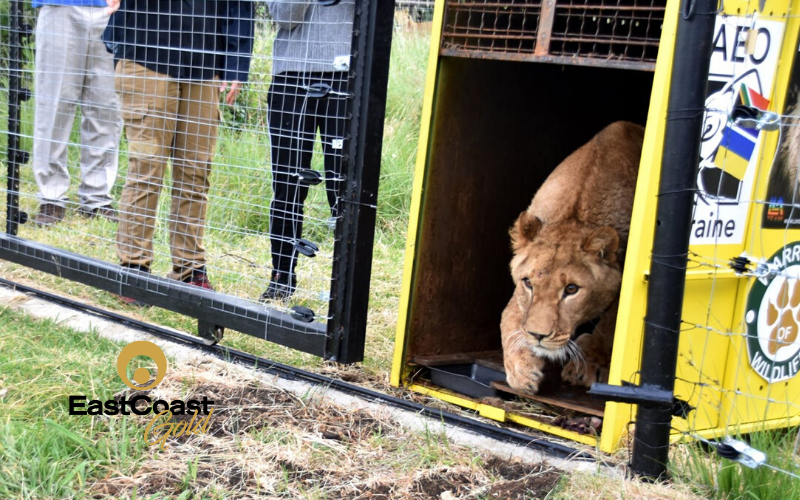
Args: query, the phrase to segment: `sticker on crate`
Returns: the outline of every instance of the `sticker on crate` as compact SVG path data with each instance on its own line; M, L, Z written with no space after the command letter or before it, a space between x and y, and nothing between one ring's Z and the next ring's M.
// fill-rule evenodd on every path
M800 191L798 181L798 169L800 165L800 121L798 117L800 113L800 59L795 51L791 74L786 94L785 104L782 111L780 143L770 172L765 205L763 212L762 227L778 229L795 228L800 227Z
M768 277L760 278L755 281L748 295L746 316L747 336L746 340L749 362L754 371L769 383L777 382L793 378L800 370L800 291L800 242L794 242L777 251L768 261L776 272Z
M766 132L736 122L731 117L734 110L745 108L768 111L785 26L783 22L748 16L742 17L719 15L716 22L701 145L700 164L697 181L698 191L695 197L695 218L692 225L691 244L738 244L742 242L758 165L760 147Z

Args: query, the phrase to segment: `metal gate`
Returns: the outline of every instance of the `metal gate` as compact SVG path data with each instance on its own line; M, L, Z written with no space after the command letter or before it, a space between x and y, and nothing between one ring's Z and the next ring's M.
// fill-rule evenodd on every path
M268 153L278 135L270 135L267 100L274 76L270 70L278 60L269 53L279 25L263 3L238 2L252 27L250 77L235 105L221 104L215 156L211 168L206 220L197 223L206 234L206 269L217 287L216 291L160 276L174 253L176 214L166 214L167 186L157 185L162 207L154 217L152 232L153 273L120 264L114 256L116 225L83 208L81 176L87 160L76 153L92 150L84 143L82 124L70 124L63 168L73 183L61 195L64 218L51 227L34 224L36 215L47 202L37 181L47 176L34 163L32 148L41 137L44 120L35 121L37 101L56 100L81 108L81 121L86 120L90 104L81 96L47 95L48 81L36 79L44 58L45 36L61 36L54 44L68 60L73 54L66 24L41 25L43 14L21 0L12 0L0 9L0 114L7 112L0 125L0 159L6 179L5 232L0 233L0 255L2 259L88 285L135 301L197 318L199 334L212 340L223 327L346 364L363 358L394 2L355 0L351 19L338 19L352 34L348 60L337 58L335 74L344 76L339 87L303 77L297 86L305 93L304 113L309 102L317 102L318 115L331 108L323 99L338 99L343 107L343 132L331 139L321 130L324 154L314 153L312 167L292 165L287 175L310 193L304 208L300 199L299 217L305 217L305 236L296 231L286 241L297 264L297 284L290 299L259 301L258 293L268 286L274 269L269 260L272 213L276 175ZM120 168L110 192L116 206L124 186L131 134L126 120L126 136L116 152ZM346 2L309 0L305 7L320 12L341 7ZM161 158L165 171L173 169L172 196L182 196L175 176L177 158ZM321 160L331 149L339 164L333 172L321 173ZM334 185L336 208L325 206L325 185ZM317 129L303 140L315 143ZM305 44L320 43L308 36ZM326 70L308 76L329 75ZM238 36L248 36L241 27Z

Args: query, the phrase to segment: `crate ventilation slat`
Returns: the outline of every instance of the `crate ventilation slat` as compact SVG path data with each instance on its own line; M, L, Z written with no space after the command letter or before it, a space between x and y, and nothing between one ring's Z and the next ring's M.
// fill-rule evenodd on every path
M656 59L667 0L536 0L470 1L448 0L446 6L441 55L506 60L537 61L581 65L612 67L653 71Z

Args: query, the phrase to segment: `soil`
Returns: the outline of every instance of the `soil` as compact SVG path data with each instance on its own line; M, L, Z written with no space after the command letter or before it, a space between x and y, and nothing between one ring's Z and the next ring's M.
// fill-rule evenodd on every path
M182 436L169 440L165 451L148 448L148 455L134 470L110 476L93 485L94 498L125 497L133 494L142 497L159 493L173 498L188 490L202 498L218 498L208 492L218 492L236 499L263 498L391 499L445 500L467 498L519 499L543 497L557 485L560 474L545 466L526 464L476 452L441 440L439 436L414 434L392 422L389 416L335 406L312 396L304 397L270 386L258 385L247 379L236 380L228 375L193 373L184 379L168 376L151 394L164 399L201 399L204 395L214 402L214 412L206 435ZM190 420L190 415L174 416L173 421ZM143 428L151 417L141 417ZM427 446L433 451L424 455ZM265 434L276 437L257 438Z

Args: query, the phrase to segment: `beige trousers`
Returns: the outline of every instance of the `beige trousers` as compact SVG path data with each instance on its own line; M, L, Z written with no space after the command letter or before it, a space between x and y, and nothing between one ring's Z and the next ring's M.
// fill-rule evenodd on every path
M208 199L209 181L219 121L219 84L215 81L180 81L127 60L120 60L116 69L116 87L121 103L122 113L128 144L128 171L119 206L119 223L117 237L117 253L122 265L151 267L153 259L153 239L159 195L162 189L164 176L170 161L172 168L171 210L168 223L170 247L173 267L169 278L183 280L191 276L192 271L205 265L205 251L203 240Z
M80 183L78 187L79 204L84 208L91 209L112 204L110 193L117 176L118 162L118 149L121 127L117 98L114 89L114 71L113 58L100 38L110 18L103 8L82 6L46 5L40 8L36 27L35 78L35 111L33 149L33 173L39 189L38 196L41 204L53 204L65 207L69 201L67 194L71 181L68 166L68 150L77 106L81 109L80 132Z

